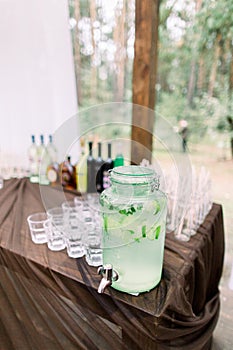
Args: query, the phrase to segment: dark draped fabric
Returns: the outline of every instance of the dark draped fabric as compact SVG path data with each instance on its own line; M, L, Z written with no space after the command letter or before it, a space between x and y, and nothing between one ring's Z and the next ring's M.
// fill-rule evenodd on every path
M203 350L210 349L212 334L218 320L220 305L219 291L218 286L222 272L224 252L224 235L222 209L220 205L214 203L210 212L196 234L187 242L179 242L172 233L166 235L163 275L160 284L150 292L141 294L136 297L109 288L105 294L98 294L97 289L100 279L95 268L88 266L84 258L74 259L68 257L65 250L58 252L53 252L48 249L46 244L38 245L32 243L26 218L30 214L45 210L41 198L40 190L38 184L31 184L28 179L12 179L5 182L4 188L0 190L0 348L4 350L46 349L50 350L69 349L98 349L102 350L137 349L168 349ZM47 187L42 191L49 191L54 201L59 205L62 197L60 191ZM72 199L76 193L64 193L66 199Z

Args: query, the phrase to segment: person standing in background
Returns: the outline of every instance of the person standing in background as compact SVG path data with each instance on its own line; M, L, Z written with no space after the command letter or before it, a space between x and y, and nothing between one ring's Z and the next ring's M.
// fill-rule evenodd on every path
M180 120L179 123L179 134L181 135L182 141L182 148L183 152L186 152L187 148L187 144L188 132L189 132L188 127L188 122L185 120Z
M233 120L229 115L227 118L228 124L229 122L230 137L231 152L231 156L233 160Z

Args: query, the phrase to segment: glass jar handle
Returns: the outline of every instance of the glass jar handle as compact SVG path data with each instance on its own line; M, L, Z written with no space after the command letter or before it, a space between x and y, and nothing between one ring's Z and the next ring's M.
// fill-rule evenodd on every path
M159 190L160 182L160 180L159 175L156 175L153 180L151 184L151 191L154 192L155 190Z

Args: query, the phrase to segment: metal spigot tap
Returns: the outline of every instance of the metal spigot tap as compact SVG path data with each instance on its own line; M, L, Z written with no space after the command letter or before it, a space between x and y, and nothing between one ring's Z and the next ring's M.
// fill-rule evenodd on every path
M118 276L117 272L113 270L113 266L110 264L106 264L104 265L99 267L98 270L98 275L99 273L102 277L98 289L98 293L104 293L105 289L113 283L111 282L118 280Z

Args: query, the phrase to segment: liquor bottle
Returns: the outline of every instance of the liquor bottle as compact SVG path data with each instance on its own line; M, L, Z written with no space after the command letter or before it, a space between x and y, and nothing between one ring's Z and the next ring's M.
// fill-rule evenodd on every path
M35 137L33 134L31 137L31 144L28 150L29 168L29 176L30 182L34 183L38 183L39 179L38 172L38 151L37 146L35 142Z
M49 142L46 147L51 161L47 168L47 177L50 183L50 185L55 186L59 185L61 183L60 178L61 178L60 173L60 167L58 162L57 161L57 150L53 142L53 140L52 135L49 135Z
M62 186L68 189L76 189L76 179L75 168L71 163L71 157L67 155L67 159L61 164L61 180Z
M111 157L111 143L108 143L108 157L106 161L105 162L102 167L103 185L103 189L110 187L110 174L109 172L112 168L113 170L113 161Z
M41 142L39 146L38 147L38 154L39 172L39 184L44 185L49 185L49 181L47 175L47 169L48 167L51 163L51 159L46 147L44 143L44 136L42 135L40 135L40 140Z
M87 193L94 193L96 192L95 179L95 160L93 157L92 152L93 142L89 142L88 144L89 148L89 154L87 158Z
M40 143L38 147L37 146L38 160L39 168L40 166L40 165L42 158L43 153L45 149L44 140L44 136L42 135L40 135Z
M117 152L116 156L114 160L114 167L123 166L124 164L124 157L122 151L122 145L123 144L119 143L117 145Z
M76 165L76 188L78 192L82 193L86 193L87 191L87 161L85 157L85 141L82 137L80 141L81 150L81 154Z
M47 168L47 177L51 186L56 186L60 184L61 183L60 178L60 167L58 163L56 162L52 162L54 163L49 164Z
M49 135L49 142L47 146L47 150L50 156L52 164L53 163L57 162L57 150L53 142L53 140L52 135Z
M96 190L99 194L100 193L103 191L103 182L102 167L104 163L101 152L102 145L101 142L98 142L98 156L95 160L95 168L94 175L96 179Z

